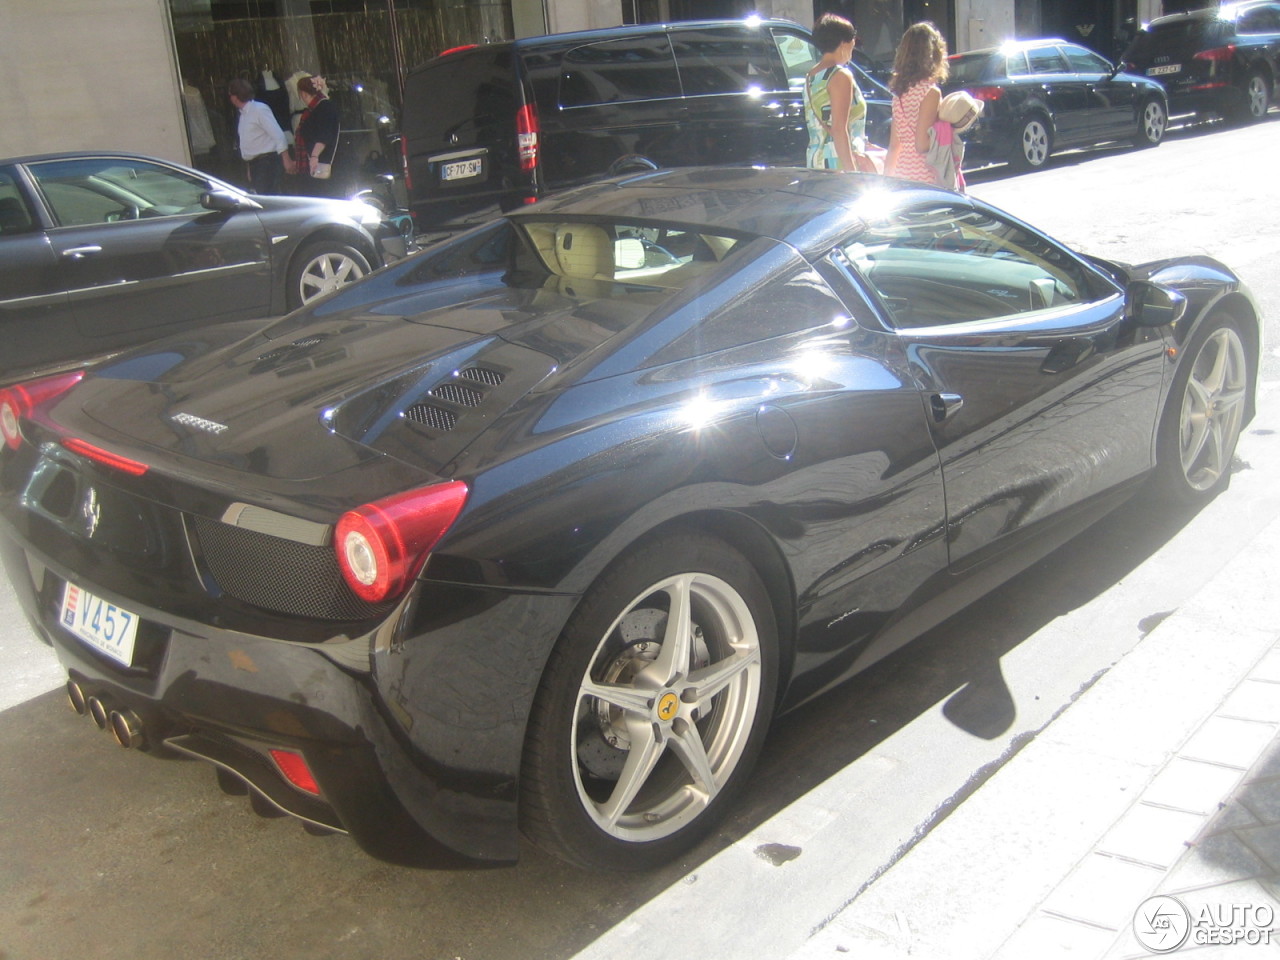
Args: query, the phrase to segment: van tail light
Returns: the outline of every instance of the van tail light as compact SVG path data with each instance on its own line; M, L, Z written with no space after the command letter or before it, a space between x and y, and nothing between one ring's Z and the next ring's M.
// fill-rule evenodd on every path
M30 415L36 407L66 392L83 378L84 370L79 370L14 385L0 389L0 432L6 445L12 449L18 449L22 443L20 420Z
M1234 58L1236 51L1236 46L1233 44L1217 48L1201 51L1193 55L1193 59L1208 61L1215 63L1225 62L1229 62Z
M525 172L531 172L537 169L539 157L539 137L540 129L536 107L532 104L524 104L516 113L516 130L520 169Z
M997 86L982 86L969 89L969 93L976 99L987 102L996 102L1003 99L1004 89Z
M412 490L361 506L344 514L337 523L334 544L339 566L347 583L356 594L367 602L375 603L400 595L421 570L429 554L457 518L467 500L468 488L463 481L452 481Z

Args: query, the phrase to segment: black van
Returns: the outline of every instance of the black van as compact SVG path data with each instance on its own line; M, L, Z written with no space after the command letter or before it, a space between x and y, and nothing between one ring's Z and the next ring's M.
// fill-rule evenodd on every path
M804 77L819 56L807 30L792 21L753 19L633 25L452 49L410 72L406 83L402 145L410 205L420 231L480 220L557 190L616 173L663 167L723 164L804 164L807 138L803 106ZM868 135L875 143L888 144L890 93L854 64L856 80L868 101Z

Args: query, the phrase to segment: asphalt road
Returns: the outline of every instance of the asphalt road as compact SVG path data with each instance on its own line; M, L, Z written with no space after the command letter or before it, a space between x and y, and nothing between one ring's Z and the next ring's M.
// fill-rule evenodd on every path
M0 860L0 960L60 960L91 955L111 960L352 958L497 960L566 957L837 770L870 758L891 734L911 745L895 764L868 765L865 811L867 842L848 869L869 879L1025 738L1124 653L1126 641L1100 640L1099 617L1131 623L1132 643L1177 604L1182 591L1207 578L1280 504L1263 476L1274 463L1268 439L1280 425L1275 403L1250 429L1231 491L1239 506L1212 518L1168 515L1137 502L877 667L776 724L747 801L722 830L682 863L642 877L583 874L528 848L519 867L504 870L445 872L411 871L370 860L343 837L309 837L293 821L256 818L243 799L223 796L206 766L123 751L63 705L59 673L47 650L31 639L7 589L0 587ZM1185 252L1211 253L1238 269L1259 297L1269 319L1263 381L1280 382L1280 272L1274 269L1280 249L1280 187L1270 169L1280 121L1274 114L1268 122L1247 129L1179 131L1155 151L1102 151L1060 158L1033 175L978 174L971 191L1088 252L1134 262Z

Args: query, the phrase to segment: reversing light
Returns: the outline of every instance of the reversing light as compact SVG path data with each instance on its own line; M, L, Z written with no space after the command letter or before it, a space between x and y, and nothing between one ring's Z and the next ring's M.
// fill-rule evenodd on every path
M336 525L334 545L340 570L351 589L365 601L375 603L399 595L419 572L428 555L454 522L465 504L468 488L463 481L452 481L413 490L361 506L344 514Z
M6 445L12 449L20 448L22 441L20 420L29 415L39 405L64 393L83 378L84 371L79 370L68 373L60 374L24 383L14 384L0 390L0 432Z
M280 771L290 783L299 789L316 796L320 795L320 788L304 757L297 752L280 749L270 749L270 754Z

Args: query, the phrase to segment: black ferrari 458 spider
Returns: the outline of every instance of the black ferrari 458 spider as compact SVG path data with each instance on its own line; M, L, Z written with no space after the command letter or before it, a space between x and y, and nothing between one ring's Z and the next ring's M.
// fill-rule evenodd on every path
M347 832L371 854L403 862L513 861L520 833L568 860L595 868L639 869L673 858L705 835L744 789L771 717L839 684L1052 549L1141 489L1191 503L1223 488L1240 428L1252 417L1260 333L1258 306L1226 266L1198 256L1128 267L1083 256L975 199L890 179L788 169L693 169L614 179L549 199L457 236L273 323L222 325L160 341L88 371L20 384L0 393L0 551L27 615L67 668L70 701L125 745L207 759L225 784L320 828Z

